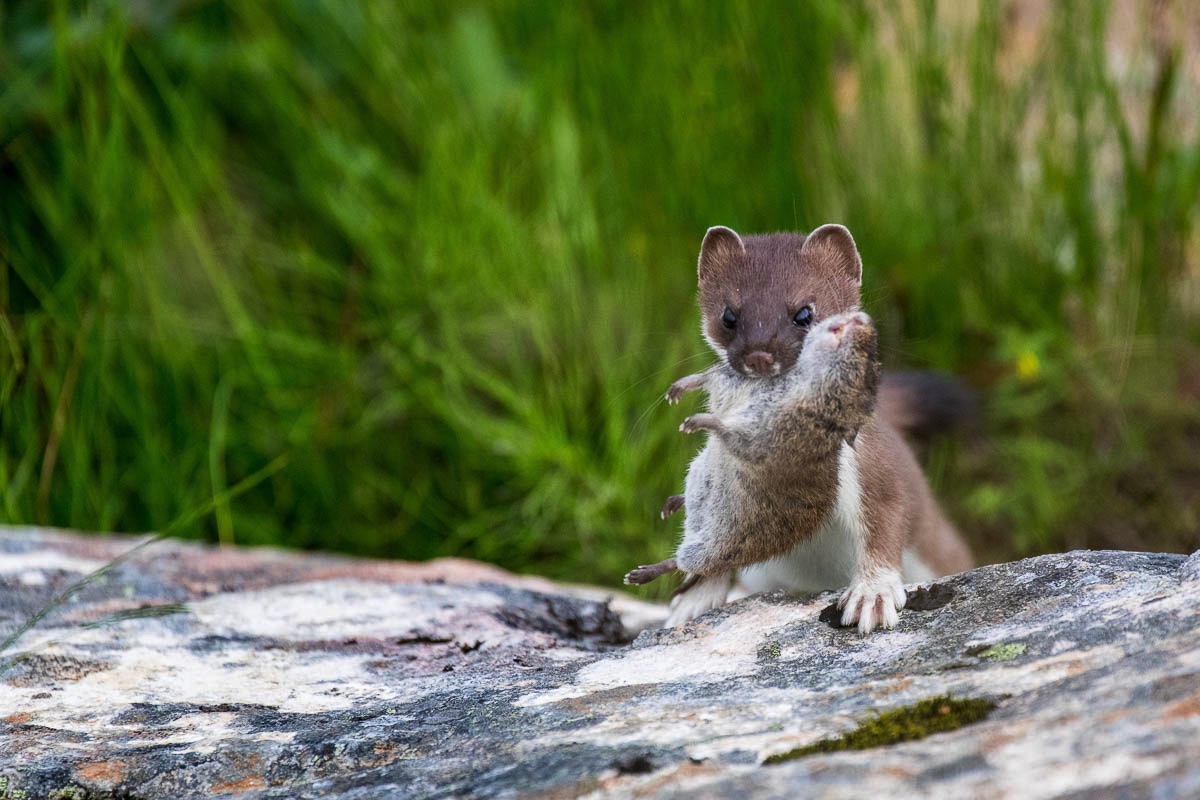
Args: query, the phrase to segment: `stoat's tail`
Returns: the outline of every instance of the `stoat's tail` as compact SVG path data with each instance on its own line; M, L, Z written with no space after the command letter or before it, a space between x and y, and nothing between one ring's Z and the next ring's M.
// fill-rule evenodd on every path
M902 432L923 441L939 434L951 432L964 426L976 416L977 402L974 393L960 380L947 374L929 371L889 372L883 373L878 396L878 409L884 419Z

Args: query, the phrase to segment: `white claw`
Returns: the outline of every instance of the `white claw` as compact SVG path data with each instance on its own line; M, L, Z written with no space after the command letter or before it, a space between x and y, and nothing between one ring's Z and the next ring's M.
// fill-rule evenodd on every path
M838 605L843 611L841 623L846 626L857 624L860 634L866 635L879 627L890 629L898 624L900 611L906 603L906 596L899 572L891 569L877 571L873 575L857 577L840 599Z

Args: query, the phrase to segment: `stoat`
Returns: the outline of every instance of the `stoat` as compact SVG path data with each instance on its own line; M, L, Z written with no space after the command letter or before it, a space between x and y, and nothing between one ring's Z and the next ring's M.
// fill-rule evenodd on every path
M631 571L627 583L644 583L677 568L689 573L674 601L668 625L677 625L725 602L735 570L743 591L772 589L815 590L846 588L841 598L844 625L856 624L861 632L894 625L905 602L903 580L921 580L970 568L969 548L940 511L908 446L884 414L908 413L912 398L901 398L880 381L875 328L858 309L862 263L850 233L841 225L825 225L810 233L742 237L725 226L708 230L699 257L699 291L704 335L721 360L715 367L673 383L666 397L674 403L687 391L704 388L709 396L709 412L686 419L682 431L709 430L709 441L690 466L684 493L668 499L662 514L686 508L684 538L674 558Z

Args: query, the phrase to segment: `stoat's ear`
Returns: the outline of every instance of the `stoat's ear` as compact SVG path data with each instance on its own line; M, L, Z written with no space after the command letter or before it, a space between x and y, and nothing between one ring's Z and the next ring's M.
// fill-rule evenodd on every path
M698 273L701 281L712 274L731 259L745 253L745 246L740 236L733 229L723 226L716 226L708 229L703 240L698 261Z
M801 247L801 255L847 276L859 287L862 282L862 261L854 241L848 229L838 224L824 224L810 233Z

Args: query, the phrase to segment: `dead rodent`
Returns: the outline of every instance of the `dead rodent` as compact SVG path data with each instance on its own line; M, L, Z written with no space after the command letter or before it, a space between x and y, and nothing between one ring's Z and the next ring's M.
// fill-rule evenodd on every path
M970 551L939 509L908 446L882 412L911 409L913 402L882 402L888 383L879 384L875 329L865 314L857 314L862 264L850 233L842 226L828 224L811 233L742 237L726 227L709 229L699 259L700 302L706 339L722 360L713 369L678 380L667 394L673 403L686 391L703 388L708 392L710 413L689 417L682 431L710 430L709 441L690 466L684 495L669 498L663 514L686 507L685 535L674 559L631 571L626 582L643 583L678 567L689 573L674 602L668 625L678 624L726 602L734 570L740 570L739 589L747 592L775 588L814 590L842 588L843 624L857 624L861 632L894 625L904 601L903 579L922 580L971 567Z

